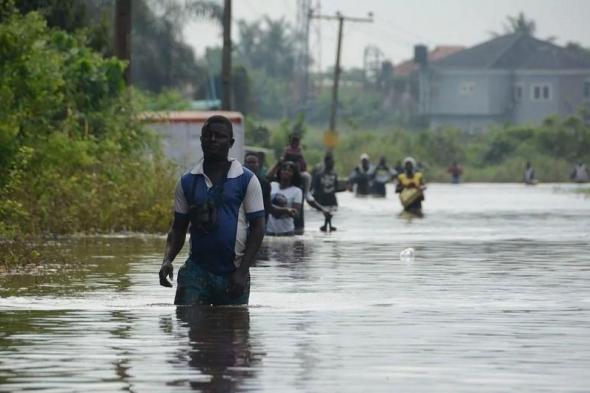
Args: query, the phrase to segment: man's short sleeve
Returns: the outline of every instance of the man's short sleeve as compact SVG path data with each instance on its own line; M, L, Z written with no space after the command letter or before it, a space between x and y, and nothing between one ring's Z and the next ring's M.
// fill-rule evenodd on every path
M177 183L175 191L175 198L174 209L175 213L184 214L189 214L189 208L188 203L184 194L184 192L180 179Z
M261 217L265 216L263 196L260 183L256 176L252 176L249 182L247 187L246 194L243 201L244 209L248 220L252 220Z

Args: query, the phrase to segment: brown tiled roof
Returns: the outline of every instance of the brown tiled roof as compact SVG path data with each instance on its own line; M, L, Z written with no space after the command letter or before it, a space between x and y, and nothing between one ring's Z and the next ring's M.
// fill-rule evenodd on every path
M453 46L448 45L444 46L437 46L436 48L429 52L428 57L429 62L433 62L439 60L463 50L466 47L460 46ZM408 76L417 69L418 65L411 59L402 62L395 66L394 71L395 75L400 76Z

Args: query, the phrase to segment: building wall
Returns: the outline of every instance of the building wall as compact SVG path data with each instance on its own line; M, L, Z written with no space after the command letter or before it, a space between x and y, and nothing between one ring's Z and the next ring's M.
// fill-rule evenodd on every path
M431 74L430 83L430 113L433 115L488 115L490 106L489 97L489 76L482 72L452 72L433 70Z
M488 113L501 118L503 122L510 120L510 114L512 111L514 106L513 95L513 74L506 72L501 73L493 72L488 75L489 97L489 109Z
M432 129L451 126L474 132L487 129L494 125L509 122L516 124L539 123L549 116L574 114L582 105L590 110L590 99L585 92L585 83L590 83L590 72L574 71L534 71L524 70L511 72L507 70L450 70L432 69L430 76L430 93L429 112Z
M514 78L514 86L518 86L522 87L522 97L515 99L515 104L512 118L512 122L517 124L534 123L539 123L548 116L560 113L559 107L560 97L560 77L554 73L539 73L515 71ZM545 87L549 87L549 98L543 97ZM540 89L541 97L535 97L535 89Z
M559 95L560 99L559 104L559 113L562 115L568 115L575 114L582 106L590 110L590 97L585 96L585 84L590 85L590 70L586 73L563 75L559 77Z

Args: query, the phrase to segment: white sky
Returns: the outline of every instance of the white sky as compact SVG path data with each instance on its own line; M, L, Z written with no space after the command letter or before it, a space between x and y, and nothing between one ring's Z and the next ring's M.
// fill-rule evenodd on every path
M538 38L557 37L556 43L562 45L569 41L575 41L590 47L590 0L370 0L311 0L314 7L320 2L322 14L332 15L339 11L346 16L365 17L369 11L374 13L374 23L345 23L342 59L344 67L362 67L364 47L375 44L384 54L384 58L397 63L412 57L414 43L425 43L431 48L437 45L463 45L468 47L489 40L491 31L502 32L507 15L515 16L521 11L536 22ZM297 0L233 0L233 24L232 37L237 38L235 22L239 19L254 21L266 14L275 19L283 17L294 26L296 18ZM334 64L338 22L313 20L310 31L310 50L315 62L314 69L320 66L324 69ZM197 56L201 57L207 46L221 45L221 28L215 23L198 20L188 24L184 31L185 40L195 48Z

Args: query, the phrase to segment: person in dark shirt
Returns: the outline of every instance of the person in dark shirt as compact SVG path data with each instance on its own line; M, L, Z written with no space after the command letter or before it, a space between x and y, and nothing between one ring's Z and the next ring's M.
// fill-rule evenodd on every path
M392 178L392 171L388 165L385 157L381 156L378 164L373 169L370 175L371 180L372 184L371 191L374 196L386 197L386 185Z
M461 177L463 173L463 167L456 162L458 161L453 161L451 165L448 167L447 171L451 176L451 182L454 184L459 184L460 182Z
M363 153L360 158L361 162L352 172L349 177L349 191L353 191L353 186L356 185L356 196L364 196L370 194L371 184L370 178L373 168L370 162L368 154Z
M244 161L244 166L250 170L255 174L258 179L260 183L263 197L263 201L265 213L266 222L268 222L268 216L271 212L272 207L271 198L271 188L270 184L265 177L260 174L261 170L260 166L260 162L256 154L251 153L247 155Z
M332 153L328 152L324 158L323 165L319 166L314 170L312 178L312 195L319 204L325 207L334 208L338 206L336 195L338 181L338 177L334 170L334 159Z
M301 143L301 136L298 134L291 134L289 138L289 144L284 149L281 159L284 161L290 161L295 163L298 167L299 172L302 173L307 172L307 164L304 158L300 143Z

